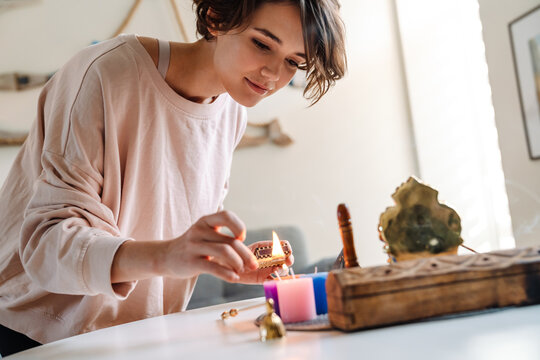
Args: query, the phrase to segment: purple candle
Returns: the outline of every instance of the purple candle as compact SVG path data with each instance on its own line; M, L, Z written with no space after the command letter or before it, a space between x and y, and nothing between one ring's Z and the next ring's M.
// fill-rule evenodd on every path
M279 307L279 303L277 289L277 281L275 280L268 280L270 281L265 281L263 284L264 287L264 291L266 299L273 299L274 303L274 309L275 313L279 316L280 314Z

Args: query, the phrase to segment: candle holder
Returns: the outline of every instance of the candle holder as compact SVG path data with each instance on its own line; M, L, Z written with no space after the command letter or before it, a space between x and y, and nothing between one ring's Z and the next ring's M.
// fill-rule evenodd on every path
M286 260L291 254L291 249L289 244L284 241L280 241L280 242L284 255L276 256L272 256L273 246L271 245L256 247L253 252L256 258L259 265L259 269L282 265L285 264Z

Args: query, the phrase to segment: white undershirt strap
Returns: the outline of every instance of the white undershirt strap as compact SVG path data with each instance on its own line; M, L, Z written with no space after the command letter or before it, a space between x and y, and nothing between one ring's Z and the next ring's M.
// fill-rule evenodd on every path
M165 79L169 65L170 57L170 46L169 42L164 40L158 39L159 47L158 70L164 79Z

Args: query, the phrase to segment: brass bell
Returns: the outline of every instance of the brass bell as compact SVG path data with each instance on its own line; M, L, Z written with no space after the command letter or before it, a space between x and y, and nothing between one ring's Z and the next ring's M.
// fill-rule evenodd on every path
M263 343L267 340L276 339L286 336L286 332L285 327L281 319L274 311L274 303L273 299L267 299L266 304L266 309L267 313L263 318L259 327L260 339Z

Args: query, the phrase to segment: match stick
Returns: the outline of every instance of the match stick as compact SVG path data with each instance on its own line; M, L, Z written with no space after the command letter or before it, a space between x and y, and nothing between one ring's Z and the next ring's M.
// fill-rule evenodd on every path
M238 309L234 308L229 310L230 311L224 311L221 315L221 319L224 320L230 317L234 317L237 316L240 311L250 310L251 309L263 306L266 304L266 300L264 303L257 304L245 307L246 308Z

